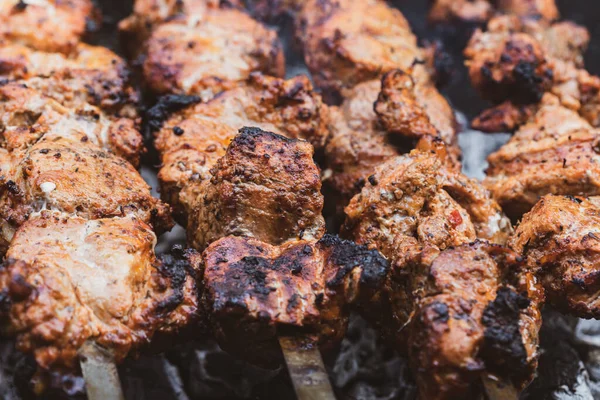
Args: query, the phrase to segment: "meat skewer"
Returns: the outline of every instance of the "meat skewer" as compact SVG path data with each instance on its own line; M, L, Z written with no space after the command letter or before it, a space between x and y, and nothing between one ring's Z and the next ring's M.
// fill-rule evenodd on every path
M494 375L504 386L522 388L532 379L537 363L537 334L540 326L539 303L540 289L530 275L522 273L517 254L502 246L512 232L511 224L483 187L452 169L441 143L428 143L425 138L419 147L408 155L396 157L377 168L374 175L346 209L347 218L344 227L347 234L358 242L380 250L393 264L386 283L386 295L389 299L388 318L380 324L389 331L386 336L394 339L398 348L407 352L423 398L440 399L474 396L478 393L481 379L488 374Z
M144 146L135 122L136 94L126 80L127 72L124 62L109 50L78 43L93 9L88 1L28 3L3 2L0 17L3 21L0 37L0 70L4 78L0 84L0 119L2 127L0 150L0 253L6 256L0 274L0 294L4 332L17 336L17 348L33 354L39 368L34 379L36 392L42 392L55 374L67 376L77 374L78 361L82 361L91 397L102 394L91 389L99 388L122 397L114 362L123 359L131 350L146 344L155 333L167 334L178 329L194 318L197 309L194 270L199 264L198 255L189 252L158 259L154 253L156 234L172 227L168 206L152 197L149 188L128 160L136 166ZM101 359L94 354L92 344L105 348L108 356ZM98 368L89 368L84 358L99 361ZM41 39L38 33L48 31Z
M253 128L239 129L245 126L255 126L292 138L306 139L320 150L326 141L328 111L306 77L300 76L287 81L261 73L283 74L272 69L273 64L245 60L248 69L238 70L224 77L222 70L205 67L194 77L199 84L169 89L171 93L186 94L164 96L149 113L149 126L158 130L155 142L161 156L163 166L159 174L163 197L173 204L179 221L187 227L189 242L196 248L204 251L205 266L203 303L214 331L222 347L256 363L270 365L279 360L281 349L274 337L276 327L281 341L289 344L285 331L290 330L292 335L306 335L315 330L325 330L318 335L320 344L339 341L344 332L347 317L339 315L357 295L357 283L351 284L355 291L344 296L342 284L359 278L356 268L366 268L361 258L373 259L373 255L345 242L336 242L324 236L319 171L312 161L312 147L307 143L288 139ZM223 25L227 18L241 15L243 20L256 25L259 32L265 29L241 11L222 5L206 5L210 11L202 15L184 3L181 10L170 21L187 21L206 17L206 21L198 23L204 36L217 44L222 34L234 41L239 40ZM285 360L297 360L301 349L305 367L323 365L318 352L285 346ZM230 290L239 287L267 296L256 315L256 305L241 309L228 307L226 299L235 296L231 303L241 304L257 301ZM157 45L163 24L148 34L145 47L146 59L164 60ZM256 36L253 43L245 32L241 57L259 57L264 35ZM137 21L153 18L144 12L144 2L138 2L137 12L120 25L129 34ZM289 259L303 272L300 277L286 277L289 272L262 268L266 265L277 266ZM309 380L292 373L298 396L304 398L314 391ZM182 54L173 56L188 60L194 47L185 43L169 47L180 49ZM228 259L227 270L241 270L234 281L218 264ZM241 312L246 316L232 328L229 314ZM280 53L280 45L272 37L269 41L272 56ZM146 63L143 73L152 88L152 65ZM343 245L347 256L343 263L332 256ZM186 37L192 39L196 28L188 23ZM267 337L256 343L247 341L257 337L256 329ZM262 287L263 275L275 285ZM295 294L272 304L270 297L285 297ZM322 390L331 390L329 385L319 384ZM188 66L180 68L182 78ZM354 268L342 273L339 268ZM261 255L260 261L248 262ZM291 372L299 366L290 364ZM160 70L171 68L155 65ZM340 297L330 297L340 291ZM337 328L326 328L331 323Z

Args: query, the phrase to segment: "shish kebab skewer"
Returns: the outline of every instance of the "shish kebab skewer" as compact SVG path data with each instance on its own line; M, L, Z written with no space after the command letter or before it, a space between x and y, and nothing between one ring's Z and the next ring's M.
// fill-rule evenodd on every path
M327 109L322 105L320 97L314 94L307 78L300 76L286 82L251 71L282 74L281 51L275 35L240 11L220 5L183 3L173 17L150 32L142 33L135 29L160 22L161 18L153 14L151 2L137 2L135 14L120 25L131 36L149 36L145 46L146 58L143 70L147 85L157 93L165 93L160 86L166 78L156 72L169 71L166 81L170 82L166 91L196 95L196 97L166 96L149 116L166 114L203 98L207 102L184 108L181 112L174 113L157 135L156 144L164 164L159 174L163 196L175 206L179 221L187 225L189 242L199 250L225 235L238 235L254 237L280 247L291 239L314 241L322 236L324 227L321 214L322 198L318 190L310 200L305 189L296 188L295 194L281 195L271 203L268 192L285 189L285 185L274 180L264 182L265 187L276 185L266 192L231 193L229 199L220 199L213 183L221 176L215 163L239 129L245 125L258 126L295 138L305 138L318 148L322 147L326 138ZM201 43L220 43L223 36L236 45L217 57L232 57L232 66L241 65L236 61L242 57L245 61L239 69L224 70L206 58L206 51L226 51L222 45L205 49ZM274 324L310 326L312 320L319 317L313 314L326 304L319 303L304 311L308 316L287 321L285 310L274 314ZM292 374L299 397L311 392L309 381ZM256 27L242 32L231 31L229 23L234 18ZM172 44L165 47L164 33L173 30L185 31L185 42L171 36ZM202 61L202 73L191 74L196 56ZM262 161L276 165L278 151L273 157L267 154ZM171 59L186 59L187 65L165 62ZM345 332L343 318L341 325L334 330L338 335ZM213 206L227 200L229 205L221 210ZM273 357L272 350L267 358L270 363L280 358ZM235 140L229 150L239 150ZM315 168L311 161L301 168ZM248 215L236 215L238 210L244 210ZM285 359L294 360L294 354L287 354ZM270 57L266 65L262 60L266 54ZM295 348L308 360L302 348ZM317 171L312 179L320 182ZM248 31L257 34L248 38ZM245 168L242 161L236 168ZM318 273L314 279L324 279ZM331 243L332 249L341 246ZM308 306L313 295L308 295ZM239 332L231 331L229 337ZM325 391L330 386L320 386ZM319 246L326 246L321 239ZM207 99L218 93L211 101ZM322 364L318 359L313 364Z
M39 393L54 376L78 386L68 375L77 374L77 359L94 356L85 350L88 345L105 347L111 355L103 363L108 377L86 376L91 387L105 387L122 396L112 359L121 360L131 350L147 343L154 334L174 331L194 317L196 308L194 268L198 266L198 255L189 252L157 259L154 254L155 234L171 227L167 206L153 198L147 185L126 159L137 165L143 146L135 121L135 92L128 86L125 64L115 54L106 49L81 44L79 40L93 11L92 3L85 1L32 3L4 1L0 10L0 70L4 78L0 85L0 119L2 127L0 151L0 213L2 217L0 252L7 255L0 273L3 331L17 336L17 347L33 354L39 366L33 390Z

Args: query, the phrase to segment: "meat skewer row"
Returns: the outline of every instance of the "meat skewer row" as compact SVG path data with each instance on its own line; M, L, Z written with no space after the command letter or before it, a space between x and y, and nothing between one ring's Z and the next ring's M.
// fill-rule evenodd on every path
M174 254L157 258L154 252L156 234L172 227L168 206L151 196L150 189L129 161L137 165L143 147L135 116L135 91L128 86L125 63L109 50L78 43L82 30L81 23L92 6L86 2L50 2L42 4L4 2L1 14L3 21L0 51L0 73L5 77L0 84L0 252L4 257L0 275L0 312L3 333L16 336L19 349L34 356L38 366L33 388L39 394L55 381L77 388L78 362L89 355L84 348L100 346L108 350L112 359L122 361L128 353L148 344L153 336L173 333L197 317L196 274L200 263L198 253L179 250ZM45 42L36 40L38 25L12 24L21 19L38 19L54 33L44 37ZM97 386L108 382L92 382Z
M533 275L527 273L516 253L503 246L512 232L510 223L497 204L480 184L452 170L443 143L422 139L420 145L409 154L391 159L377 168L360 193L353 198L346 210L345 234L358 242L381 251L392 264L383 295L388 301L379 324L399 350L407 353L416 378L421 398L434 399L474 398L482 394L481 383L489 380L488 375L522 390L533 378L537 364L537 336L541 322L539 310L541 290Z

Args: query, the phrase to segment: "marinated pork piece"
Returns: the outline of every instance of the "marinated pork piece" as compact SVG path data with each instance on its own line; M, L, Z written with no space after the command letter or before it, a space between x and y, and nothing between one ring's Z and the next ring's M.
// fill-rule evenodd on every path
M444 145L439 141L423 146L406 155L395 157L376 168L374 174L370 176L361 192L352 199L346 210L345 232L359 242L377 248L388 258L400 265L420 251L423 244L434 245L441 249L471 242L478 238L489 240L493 243L504 244L512 231L510 223L496 202L490 198L489 194L479 183L461 174L451 162Z
M404 269L396 270L392 290L405 294L403 309L396 310L401 320L407 321L408 350L413 371L417 371L416 376L420 397L426 399L476 398L481 394L480 379L482 373L491 373L522 389L533 379L537 364L538 335L541 324L540 306L541 289L524 274L521 280L516 279L522 266L516 253L500 246L480 241L441 251L429 247L416 259L411 261Z
M48 0L38 1L16 0L1 0L0 5L0 41L6 40L13 43L23 45L38 50L52 52L68 53L75 48L88 28L92 27L100 20L99 15L96 11L91 0Z
M317 336L320 345L326 348L340 341L344 336L349 312L348 305L367 306L377 303L381 286L387 272L387 262L379 253L326 234L319 242L300 240L276 246L253 239L237 237L225 237L211 244L203 253L204 265L202 308L209 317L209 323L221 346L226 350L254 363L268 367L277 366L282 361L281 352L277 340L278 335L308 334Z
M488 157L489 166L484 184L509 216L516 220L533 207L541 197L547 194L593 196L600 194L600 150L598 146L600 139L600 132L575 112L562 106L556 97L547 94L539 106L539 110L523 125L507 143Z
M111 51L103 47L92 46L84 44L79 44L67 55L59 53L51 53L33 50L25 46L18 44L0 42L0 77L20 80L30 88L35 89L56 100L64 106L73 107L80 107L86 103L99 107L110 113L131 118L137 118L136 106L139 100L137 91L131 87L129 80L129 73L126 63L121 58Z
M343 209L349 202L352 197L360 191L366 180L373 172L377 166L395 156L408 151L410 143L397 143L382 127L377 116L374 111L373 106L381 89L381 84L379 80L371 80L357 85L346 93L346 97L342 105L329 107L329 131L330 135L325 150L325 163L327 168L323 174L323 183L325 188L336 200L337 213L343 216Z
M598 297L600 282L598 278L598 252L600 241L600 233L598 229L600 221L600 202L594 196L588 199L581 197L546 195L538 202L529 213L525 214L509 243L511 247L522 255L528 268L536 275L544 288L547 301L554 306L565 312L584 318L600 318L600 303Z
M7 324L2 326L5 333L17 336L17 347L23 352L33 354L40 368L38 376L49 370L75 374L78 368L78 349L89 339L110 350L117 361L121 361L132 351L148 343L154 334L174 332L197 317L196 275L200 265L200 255L192 251L180 251L158 258L153 254L156 237L150 226L131 214L116 218L89 220L71 214L49 211L43 211L31 217L14 236L0 273L0 316Z
M150 224L159 233L171 228L172 224L168 206L153 197L147 184L133 167L124 160L96 146L83 135L68 137L62 137L56 134L47 134L26 150L15 150L10 155L9 168L0 170L0 215L2 219L2 236L0 243L5 243L4 247L11 241L15 231L34 213L46 209L57 210L88 219L119 217L131 214L136 216L145 223Z
M322 148L327 137L328 110L322 103L320 96L312 90L312 86L306 76L298 76L286 81L254 73L245 84L235 89L224 92L208 102L185 107L181 110L168 115L168 108L174 108L175 102L189 100L194 102L194 98L167 97L150 112L149 120L154 128L160 128L156 135L155 145L161 155L162 167L159 173L159 179L161 183L161 196L174 207L176 216L181 224L185 226L200 194L200 189L204 181L211 178L210 170L219 158L223 156L230 142L240 129L247 126L258 127L291 138L308 140L318 149Z
M491 131L503 128L510 130L518 128L519 122L525 120L546 92L557 96L565 107L575 110L595 126L600 124L599 109L600 78L591 75L583 69L583 56L589 40L589 35L586 29L569 22L550 24L544 21L520 20L513 16L496 17L489 22L487 31L478 31L473 35L465 53L472 82L484 97L501 105L485 112L473 123L476 128Z
M382 74L393 69L408 70L414 63L425 59L425 54L417 45L417 41L407 21L399 10L389 7L384 1L376 0L357 1L347 0L311 0L304 2L303 7L297 18L297 36L302 44L306 63L317 86L323 90L329 98L341 95L345 97L344 91L350 89L360 83L380 78Z
M26 82L0 82L0 142L0 146L10 151L18 150L36 143L44 135L51 134L62 137L73 137L78 140L88 141L103 149L108 150L127 159L134 165L138 165L141 154L144 150L142 137L137 128L136 122L128 118L122 118L104 111L88 103L88 98L94 96L82 86L83 82L76 79L61 81L60 76L54 76L48 79L36 78Z
M194 248L203 249L218 239L229 235L250 237L275 245L298 240L318 240L325 233L325 222L322 215L323 197L320 191L321 187L320 172L313 160L313 148L309 143L287 138L255 128L242 128L229 146L224 156L220 158L210 170L211 179L204 181L193 212L188 217L188 241Z
M447 23L451 24L456 22L481 24L492 18L496 13L500 13L535 19L554 20L559 19L559 12L554 0L434 0L429 15L429 20L436 23Z
M430 80L416 80L412 69L406 72L401 70L392 70L383 76L380 93L374 108L385 130L393 134L398 134L405 138L416 139L426 136L441 138L449 146L449 150L452 154L455 162L459 164L460 152L457 141L457 122L452 109L446 100L437 90Z
M200 95L205 101L225 90L232 89L243 83L254 71L280 77L284 76L284 61L282 49L276 33L254 20L243 11L223 5L202 4L186 7L184 3L185 12L177 13L155 27L146 41L136 46L142 46L144 55L142 67L144 82L154 94L173 94ZM127 25L136 23L122 22L122 29L139 29ZM151 13L148 17L153 20L157 17Z

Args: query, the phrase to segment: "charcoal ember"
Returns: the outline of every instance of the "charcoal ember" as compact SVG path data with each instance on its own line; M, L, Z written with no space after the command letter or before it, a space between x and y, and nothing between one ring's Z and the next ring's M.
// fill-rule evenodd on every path
M579 342L586 345L600 348L600 321L596 320L582 320L577 321L574 331L575 339Z
M262 391L274 380L279 380L280 375L285 375L286 371L281 368L276 370L267 370L253 366L222 351L217 344L210 341L183 346L180 350L169 353L169 358L178 369L181 375L185 390L191 399L202 398L225 398L230 399L263 398L256 393ZM278 385L274 381L271 394L275 398L289 398L284 395L293 396L293 390L290 382L286 385Z
M403 399L407 400L416 398L416 387L410 375L407 360L398 356L395 352L384 345L377 331L368 325L366 321L357 316L352 316L346 337L343 341L338 355L333 365L331 373L332 382L341 398L348 399L365 399L380 400Z
M563 316L556 312L547 310L543 316L544 323L540 333L541 356L539 361L538 376L522 395L522 400L542 400L546 399L561 400L592 400L598 397L594 397L590 376L576 343L573 333L577 323L576 319ZM583 348L583 354L586 355L587 350Z
M144 356L135 360L129 360L119 368L119 373L121 378L123 390L127 400L147 400L151 399L174 400L189 400L183 387L183 383L176 367L172 364L163 356Z

